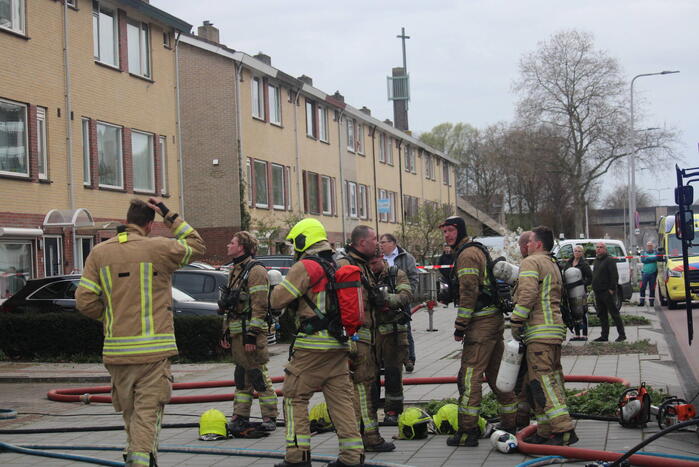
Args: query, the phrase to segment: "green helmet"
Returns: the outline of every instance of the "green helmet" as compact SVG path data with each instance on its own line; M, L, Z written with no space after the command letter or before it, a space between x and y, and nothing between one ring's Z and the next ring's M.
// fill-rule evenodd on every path
M327 240L327 235L324 227L317 219L311 218L305 218L297 223L290 231L286 238L290 242L291 242L296 252L302 253L312 245L323 240Z
M334 426L325 402L321 402L313 407L310 411L309 419L311 432L315 432L319 433L331 431L333 430Z
M433 417L433 421L435 425L437 432L441 434L454 434L458 429L458 408L457 404L450 403L442 406Z
M228 434L227 430L226 417L220 410L214 409L209 409L200 415L199 428L199 439L203 441L226 439Z
M419 408L411 407L403 411L398 417L399 439L422 439L427 437L429 426L432 420L428 414Z

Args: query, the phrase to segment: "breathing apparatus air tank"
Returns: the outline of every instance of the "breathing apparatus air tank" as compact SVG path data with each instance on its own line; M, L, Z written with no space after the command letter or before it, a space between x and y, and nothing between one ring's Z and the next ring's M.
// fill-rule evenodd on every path
M577 267L570 267L564 271L564 278L571 312L575 321L581 320L584 314L584 309L587 299L583 280L582 273Z
M496 381L496 387L503 392L510 392L514 390L522 361L524 350L522 345L519 341L511 340L505 344L502 360L500 365Z
M509 263L504 260L494 262L496 263L493 266L493 274L495 278L503 281L509 285L514 286L518 278L519 272L519 267L510 263Z
M271 269L267 271L269 283L271 287L273 287L281 283L283 279L283 277L282 273L278 270L274 269Z

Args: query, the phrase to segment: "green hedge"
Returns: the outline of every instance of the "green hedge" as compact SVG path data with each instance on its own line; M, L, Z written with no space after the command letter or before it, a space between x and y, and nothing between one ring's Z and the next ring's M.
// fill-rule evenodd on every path
M7 358L23 360L36 360L47 359L53 361L60 359L75 361L101 361L103 337L102 330L102 323L91 319L77 313L24 313L20 314L2 313L0 317L0 350ZM213 316L178 316L175 320L175 333L180 355L184 360L195 361L209 360L219 355L222 351L219 346L221 334L221 318Z

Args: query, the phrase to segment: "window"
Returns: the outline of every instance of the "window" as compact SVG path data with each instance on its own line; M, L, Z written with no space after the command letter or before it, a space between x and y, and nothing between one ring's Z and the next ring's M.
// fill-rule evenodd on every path
M77 237L76 239L77 257L78 263L76 267L79 271L83 271L85 262L92 248L93 244L93 237Z
M404 218L407 223L412 223L416 222L418 217L419 203L418 198L408 195L404 195L404 207L403 205L404 213Z
M75 299L75 291L80 281L75 280L61 280L52 282L40 288L26 298L29 300L50 300L71 299Z
M259 208L269 208L267 174L267 162L256 160L254 162L255 201L255 206Z
M450 170L449 172L450 167L448 162L444 161L442 165L443 180L443 184L449 186L451 186L450 175Z
M385 162L390 165L393 165L393 138L387 135L386 134L384 141L384 146Z
M44 253L45 275L50 276L60 275L63 274L62 259L62 237L58 236L44 236Z
M269 100L269 107L268 112L270 116L270 122L279 125L282 123L281 118L281 104L280 87L270 85L268 86Z
M77 0L66 0L66 4L71 7L76 8L77 8Z
M321 195L319 183L319 178L318 174L311 172L306 172L306 191L307 211L313 214L320 214L320 209Z
M428 179L432 180L435 178L434 173L434 158L429 154L425 153L424 155L425 165L425 178Z
M2 240L0 243L0 299L6 299L13 295L23 287L32 274L32 266L34 263L32 241L12 240Z
M24 18L25 0L0 0L0 28L3 28L22 34L24 33Z
M391 222L395 223L396 221L396 193L394 192L388 192L388 197L390 200L390 204L389 219L388 217L389 222Z
M366 185L359 184L358 187L358 214L361 219L366 219L369 217L368 190Z
M332 215L333 211L332 202L333 197L332 194L332 179L328 176L321 176L322 190L323 195L322 198L322 210L323 214L328 215Z
M365 142L364 137L364 126L361 124L356 124L356 139L357 151L358 153L363 155L365 147L364 142Z
M353 153L355 150L355 139L354 120L350 118L346 118L346 123L347 148L347 149Z
M260 78L254 77L251 82L252 98L252 113L255 118L264 119L263 110L264 112L264 95L262 86L262 82Z
M83 118L81 123L82 125L82 133L83 155L83 185L91 185L91 178L90 145L90 120L87 118Z
M347 191L348 197L347 195L348 210L350 217L354 218L358 218L357 205L357 190L356 183L352 182L347 182Z
M171 38L172 37L170 33L165 31L164 33L163 31L163 46L167 48L171 48L172 47Z
M27 107L21 104L17 104L9 101L0 100L0 173L19 174L29 176L28 170L27 131Z
M99 182L100 186L111 188L123 188L123 163L122 146L121 142L122 138L122 129L119 127L99 122L97 125L97 143L99 170Z
M284 166L276 164L271 164L272 172L272 187L273 207L276 209L285 209L287 204L285 198L286 188L284 172Z
M246 188L248 205L252 207L253 193L253 184L251 164L249 158L246 162L246 171L247 179L246 177L247 183Z
M42 107L37 107L37 124L36 128L37 134L38 164L38 174L40 179L47 179L48 177L47 133L46 128L46 109Z
M407 172L416 173L415 153L412 147L406 145L405 150L405 171Z
M306 100L306 132L307 136L315 138L317 133L315 115L315 111L314 113L315 106L312 101Z
M160 136L159 139L160 168L161 174L161 194L166 195L169 193L168 188L169 188L168 183L167 143L167 136Z
M386 136L384 133L380 133L379 138L379 162L384 163L386 162L385 155L385 146Z
M132 131L131 135L133 170L133 187L135 191L155 192L153 135L136 131Z
M328 117L327 108L318 106L318 120L319 138L321 141L328 142Z
M115 11L103 8L99 1L93 1L93 48L95 60L113 66L119 66L118 41L118 34L117 17Z
M150 68L150 50L149 29L147 24L135 21L129 20L127 24L128 63L129 68L129 72L140 76L151 77Z

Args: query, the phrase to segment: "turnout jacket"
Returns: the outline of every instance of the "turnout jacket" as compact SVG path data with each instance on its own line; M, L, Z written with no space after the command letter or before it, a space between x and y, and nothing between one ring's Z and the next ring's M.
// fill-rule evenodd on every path
M515 306L511 316L513 326L525 325L522 335L524 343L535 342L551 344L560 344L565 339L566 329L561 316L560 307L562 288L562 279L560 271L555 259L546 252L536 252L526 257L521 264L514 298Z
M403 312L410 301L412 297L411 286L406 272L396 266L389 266L384 260L384 268L377 279L380 285L389 285L390 281L394 282L394 289L388 291L387 306L383 309L377 311L376 318L378 325L378 332L381 334L388 334L396 331L407 332L407 324L399 324L399 322L405 320L407 316Z
M293 312L288 305L294 304L296 317L295 321L297 325L303 320L315 317L317 315L302 296L306 296L323 314L327 311L328 299L323 278L316 284L310 283L310 277L306 266L302 260L312 255L316 256L325 251L329 252L333 251L329 243L323 240L309 247L302 255L300 259L291 268L280 284L274 287L271 293L271 308L276 309L286 308L287 312ZM349 343L339 341L330 335L327 330L321 330L311 334L298 332L294 344L294 349L304 349L314 351L343 350L349 350Z
M245 334L250 337L254 337L258 334L266 331L267 325L266 320L269 307L269 282L266 268L260 264L253 266L248 275L247 284L242 283L242 274L245 268L250 262L254 261L254 257L248 257L230 270L229 275L229 285L230 289L242 288L241 292L246 295L239 302L235 309L228 316L230 334Z
M163 221L175 238L147 237L143 229L133 224L128 224L125 231L110 239L95 246L88 257L76 294L76 305L79 311L89 317L102 321L104 332L103 363L108 364L136 364L153 362L178 353L175 339L172 309L172 293L171 276L174 271L190 262L205 251L205 245L199 234L181 218L171 211Z
M376 330L376 310L369 300L370 292L367 287L377 288L377 279L369 268L367 260L355 252L350 249L347 254L337 261L339 267L350 264L358 266L361 270L362 284L362 291L364 311L364 324L358 329L357 333L360 342L364 342L370 344L374 344L374 334Z
M475 246L464 249L455 260L451 273L457 275L459 287L459 295L457 304L457 316L455 322L455 329L457 333L463 333L472 321L488 318L502 319L502 315L495 305L481 306L478 302L478 298L482 290L490 283L487 272L487 259L481 250ZM454 247L456 251L471 240L467 236Z

